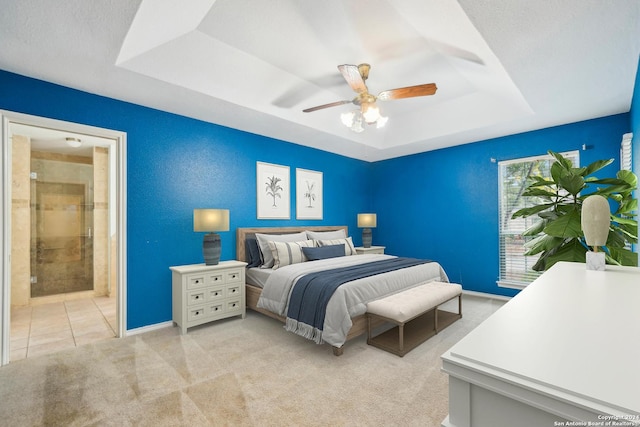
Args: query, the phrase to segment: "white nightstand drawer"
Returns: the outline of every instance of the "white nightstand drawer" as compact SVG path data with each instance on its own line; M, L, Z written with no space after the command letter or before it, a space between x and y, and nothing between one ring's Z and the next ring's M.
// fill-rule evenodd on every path
M206 284L204 275L190 275L188 276L187 277L187 289L196 289L205 286Z
M222 286L216 286L206 290L208 297L207 301L217 300L221 299L225 297L224 287Z
M237 285L227 286L226 293L226 297L233 297L241 294L241 285L239 284Z
M239 299L233 299L226 302L226 312L229 313L236 311L240 312L242 311L242 307L241 303Z
M218 303L213 303L208 306L208 313L206 313L210 316L215 316L223 313L225 307L224 302L216 302Z
M230 270L230 271L226 273L226 283L240 282L242 277L241 271L242 270L239 269L235 270Z
M199 307L189 308L187 314L187 322L193 322L207 317L206 308L205 306L201 306Z
M220 272L215 272L217 273L211 273L207 275L208 283L210 285L220 284L225 282L224 281L225 276L224 274Z
M187 302L188 305L201 304L205 302L205 300L206 290L202 290L196 291L192 291L188 293L188 297Z

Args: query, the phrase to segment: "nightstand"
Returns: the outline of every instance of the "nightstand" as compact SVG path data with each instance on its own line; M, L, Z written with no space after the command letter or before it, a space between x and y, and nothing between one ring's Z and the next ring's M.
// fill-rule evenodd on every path
M172 274L172 311L173 321L180 329L182 334L186 334L188 328L213 321L234 316L245 317L245 267L248 263L237 261L222 261L215 265L198 264L170 267Z
M385 246L372 246L367 248L363 247L355 247L357 254L384 254Z

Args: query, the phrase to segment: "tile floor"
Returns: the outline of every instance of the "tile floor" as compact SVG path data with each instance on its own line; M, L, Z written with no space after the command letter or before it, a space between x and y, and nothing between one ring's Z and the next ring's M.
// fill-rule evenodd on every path
M11 325L10 340L11 350L10 361L15 361L78 346L96 341L116 337L116 297L96 297L96 298L82 299L16 308L11 308Z

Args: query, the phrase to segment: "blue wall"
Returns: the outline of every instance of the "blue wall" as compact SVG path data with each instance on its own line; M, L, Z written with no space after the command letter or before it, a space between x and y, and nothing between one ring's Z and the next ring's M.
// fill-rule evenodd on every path
M614 176L619 167L619 148L622 135L629 130L629 113L520 134L375 163L372 177L374 210L377 214L378 226L374 232L374 244L386 245L388 253L436 260L442 264L450 279L461 284L467 290L514 296L515 291L497 287L498 268L498 166L491 158L498 161L543 154L550 150L559 152L579 149L584 143L589 149L580 152L581 164L586 165L596 160L612 158L617 160L602 171L601 176Z
M355 224L357 212L373 211L378 214L378 226L374 231L374 244L387 245L387 253L434 259L444 266L452 280L462 283L465 289L513 296L513 291L497 287L498 265L497 213L498 203L497 163L492 163L491 158L502 160L542 154L549 149L557 151L574 150L585 144L591 148L581 152L581 164L612 157L617 161L603 172L612 176L618 168L619 145L622 134L630 131L630 119L637 138L640 124L637 79L632 114L624 114L379 162L372 164L119 101L0 71L0 109L8 110L127 132L128 152L128 276L128 329L171 320L170 266L201 262L201 233L192 232L192 209L202 207L230 208L231 217L230 231L222 233L222 260L235 258L235 228L249 226L348 225L356 244L360 244L360 234ZM256 220L255 172L257 160L291 167L291 185L295 186L295 168L323 171L324 177L324 218L320 221L295 221L295 200L291 200L292 220Z
M193 208L214 207L230 209L230 232L222 232L222 259L235 259L235 231L237 227L258 226L347 225L359 244L356 222L356 213L371 210L369 184L371 164L322 151L259 136L119 101L0 71L0 109L123 131L127 133L128 227L128 288L127 325L129 329L171 320L171 276L169 266L202 262L201 246L203 233L193 233L192 214ZM324 200L323 220L295 221L295 200L291 200L291 220L256 220L256 160L290 166L292 191L295 186L295 167L323 172Z

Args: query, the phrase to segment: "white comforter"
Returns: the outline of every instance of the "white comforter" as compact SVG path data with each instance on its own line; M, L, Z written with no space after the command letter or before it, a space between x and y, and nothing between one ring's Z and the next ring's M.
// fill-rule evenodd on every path
M322 335L322 341L336 347L341 347L346 340L346 336L352 325L351 318L366 313L366 303L372 301L425 282L434 281L449 282L448 277L440 265L435 262L428 263L389 272L345 283L336 290L328 303ZM286 318L290 293L297 280L302 276L308 273L370 262L394 257L390 255L367 254L342 257L295 264L279 268L273 272L265 283L261 296L258 302L258 307L266 309Z

